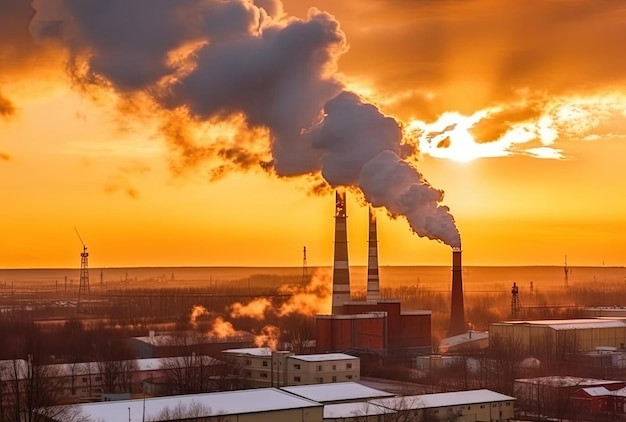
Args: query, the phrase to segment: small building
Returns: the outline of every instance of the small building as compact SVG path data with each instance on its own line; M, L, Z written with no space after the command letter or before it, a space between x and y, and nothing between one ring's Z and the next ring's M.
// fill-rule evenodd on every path
M408 420L451 420L483 422L500 421L505 421L513 419L516 398L485 389L407 396L400 396L389 398L370 400L369 403L395 411Z
M200 335L198 332L179 332L174 334L162 333L155 333L151 330L148 336L133 337L127 340L129 346L137 358L157 358L187 355L192 353L213 356L218 356L222 350L236 348L255 347L255 336L251 333L240 331L232 335L221 337L214 336L207 334Z
M48 422L67 422L68 415L77 413L87 420L102 422L139 421L179 421L200 420L208 422L290 422L294 421L311 422L321 422L323 417L323 405L274 388L257 389L153 398L82 404L67 407L59 406L41 409L39 413L47 418Z
M360 361L358 357L340 353L301 355L295 355L289 351L274 351L266 347L254 348L232 349L223 351L226 360L230 362L235 368L235 376L239 378L241 386L250 388L316 384L352 381L357 381L360 377Z

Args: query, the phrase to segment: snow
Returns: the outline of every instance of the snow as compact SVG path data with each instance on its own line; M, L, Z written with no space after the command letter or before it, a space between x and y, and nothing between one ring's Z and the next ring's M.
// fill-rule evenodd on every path
M368 387L356 382L342 382L340 383L320 384L283 387L282 389L295 395L303 397L307 399L322 403L376 398L390 397L394 394Z
M590 319L575 319L553 320L518 321L508 321L504 324L547 326L555 330L566 330L592 328L617 328L626 326L626 321L618 319Z
M259 347L257 348L247 348L231 349L223 350L223 353L239 354L244 355L248 355L260 357L268 357L272 355L272 349L268 347Z
M353 356L341 353L327 353L323 354L299 355L290 356L290 358L304 361L315 362L325 361L346 360L358 360L358 357Z
M582 390L586 392L589 396L605 396L610 394L610 391L604 387L589 387L587 388L583 388Z
M324 419L331 419L352 418L360 416L379 415L396 413L396 411L365 402L358 402L360 403L355 403L333 404L324 406Z
M388 398L372 400L371 403L393 409L410 409L433 408L484 403L488 403L506 401L512 401L517 400L513 397L505 395L490 390L483 389L479 390L475 390L452 392L420 395Z
M616 384L622 383L623 381L606 380L589 378L584 378L569 376L545 376L547 377L542 377L523 379L516 379L515 383L523 383L537 385L544 385L558 387L570 387L577 386L586 387Z
M213 415L231 415L280 410L321 407L321 404L272 388L261 388L259 389L233 391L218 393L209 393L131 400L125 400L74 405L79 408L83 415L93 421L104 422L116 422L128 420L136 421L147 420L160 420L156 417L166 409L173 410L180 406L185 410L195 406L205 410L196 417L205 417Z

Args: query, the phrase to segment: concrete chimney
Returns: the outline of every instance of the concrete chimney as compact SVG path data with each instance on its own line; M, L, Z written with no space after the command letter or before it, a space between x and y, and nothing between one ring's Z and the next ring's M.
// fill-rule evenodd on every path
M462 280L462 260L461 262L462 253L460 247L452 247L452 280L451 303L451 310L449 335L452 336L465 333L466 329L464 309L463 289Z
M366 295L366 301L375 301L381 299L380 291L379 278L377 236L377 229L376 216L371 207L369 209L369 229L368 252L367 292Z
M350 283L348 253L347 230L347 222L345 196L345 192L336 191L335 224L335 238L334 253L333 276L332 299L332 315L338 315L343 313L343 307L344 303L350 301Z

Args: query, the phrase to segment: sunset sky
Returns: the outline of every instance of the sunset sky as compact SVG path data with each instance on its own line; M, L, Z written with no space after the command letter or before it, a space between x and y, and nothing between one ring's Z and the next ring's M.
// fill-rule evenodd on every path
M307 247L309 266L332 265L334 186L348 189L348 225L351 264L364 265L367 260L367 201L377 206L380 265L451 265L450 247L461 238L464 265L562 265L566 254L571 266L626 266L626 54L626 3L612 0L361 0L256 0L1 0L0 5L0 268L77 267L82 249L75 227L89 248L91 267L144 266L301 266L303 245Z

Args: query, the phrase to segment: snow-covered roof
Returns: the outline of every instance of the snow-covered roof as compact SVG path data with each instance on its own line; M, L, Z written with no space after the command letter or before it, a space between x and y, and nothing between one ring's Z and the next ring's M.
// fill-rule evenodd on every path
M509 396L485 389L480 390L474 390L429 394L387 398L371 400L371 403L395 410L408 409L433 408L463 405L517 400L513 397Z
M626 321L619 319L597 318L589 318L587 319L574 319L552 320L517 321L510 321L504 322L505 324L524 325L547 326L555 330L565 330L591 328L617 328L626 326Z
M610 391L604 387L589 387L581 389L590 396L603 396L610 395Z
M465 344L477 341L482 341L489 338L489 332L471 331L471 334L468 332L454 336L442 339L439 344L440 349L447 349L451 347L459 346Z
M223 353L238 354L243 355L247 355L259 357L268 357L272 355L272 349L268 347L258 347L256 348L243 348L231 349L223 350Z
M320 403L377 398L390 397L394 394L369 387L356 382L341 382L336 383L305 385L284 387L282 389L291 393Z
M540 377L523 379L516 379L515 383L521 383L537 385L544 385L558 387L571 387L576 386L587 387L622 383L624 381L606 380L589 378L585 378L569 376L548 376L544 377Z
M290 356L291 359L296 359L304 361L315 362L325 361L346 360L357 360L360 358L342 353L325 353L323 354L297 355Z
M332 404L324 406L324 419L330 419L353 418L361 416L379 415L395 413L397 412L395 410L389 409L366 402L359 402L355 403Z
M162 420L156 418L166 410L172 411L178 409L185 410L194 409L200 411L192 415L196 417L206 417L214 415L233 415L268 411L305 408L319 407L323 405L274 388L260 388L257 389L197 394L141 399L91 403L72 405L80 410L82 415L90 420L102 422L116 422L128 420L138 421L143 420Z

